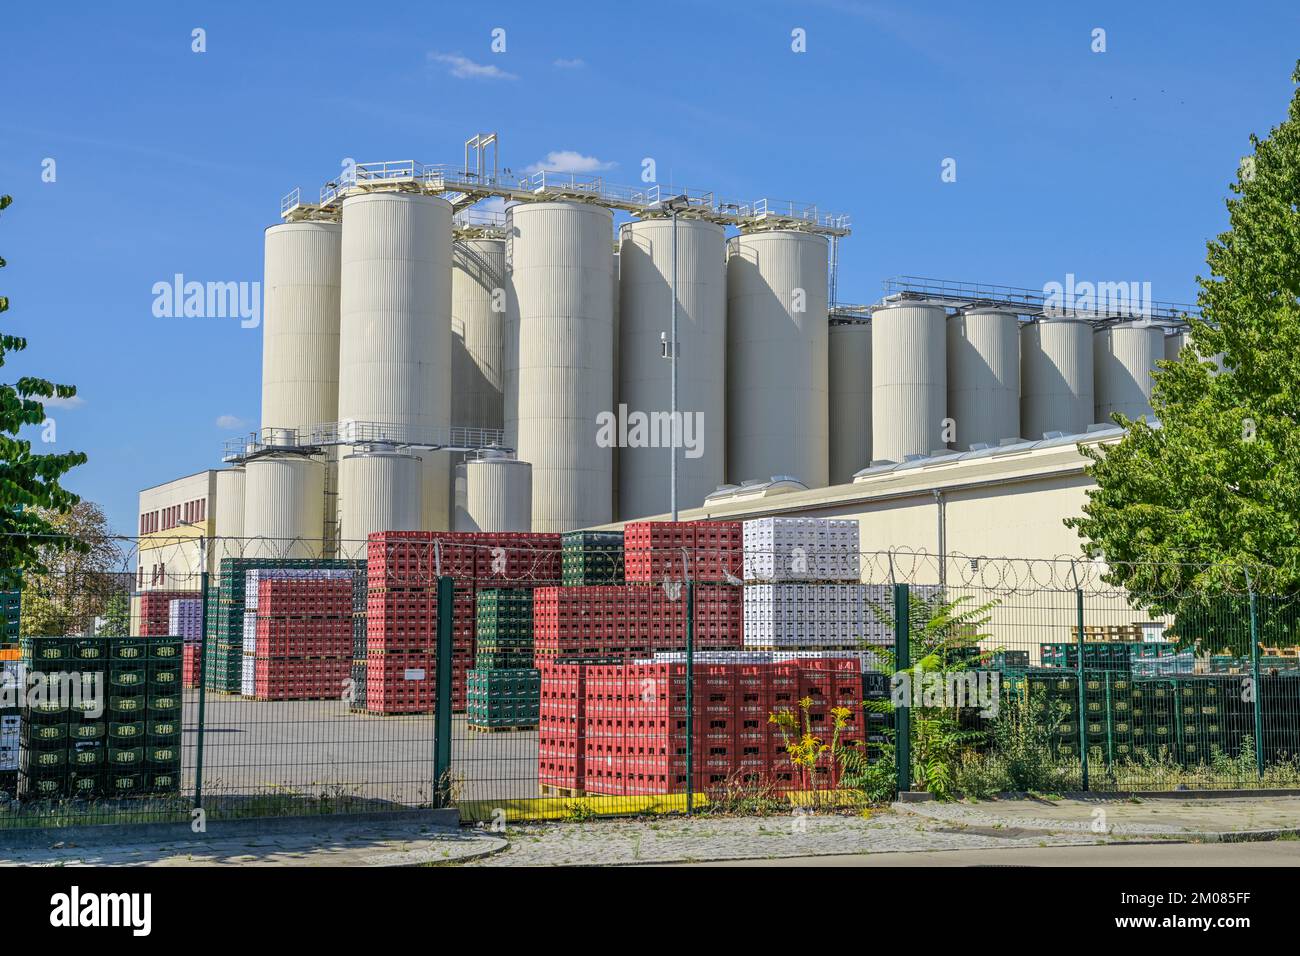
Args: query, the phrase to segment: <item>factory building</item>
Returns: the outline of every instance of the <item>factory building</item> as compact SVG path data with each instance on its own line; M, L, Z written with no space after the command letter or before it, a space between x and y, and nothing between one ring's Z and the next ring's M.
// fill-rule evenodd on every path
M712 194L609 186L600 179L545 172L520 180L496 169L495 134L467 142L465 169L408 162L363 164L308 203L296 190L282 204L282 223L266 229L261 423L258 431L226 444L225 467L141 493L142 535L166 488L202 479L206 534L242 539L242 554L270 557L359 557L371 532L412 530L569 531L670 513L674 444L677 505L683 516L768 514L775 505L798 513L858 515L872 547L938 546L934 508L946 514L946 551L1037 556L1078 550L1060 518L1078 512L1087 483L1075 442L1114 440L1110 414L1150 415L1151 371L1186 345L1185 308L1159 304L1140 315L1052 307L1042 292L910 278L890 279L879 302L859 307L833 302L838 242L850 234L848 219L793 204L720 202ZM141 569L183 559L142 554Z

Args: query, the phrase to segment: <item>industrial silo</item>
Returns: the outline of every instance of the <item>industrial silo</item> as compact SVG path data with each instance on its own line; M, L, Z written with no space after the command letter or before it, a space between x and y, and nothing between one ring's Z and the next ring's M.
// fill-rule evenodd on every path
M403 439L417 443L440 439L450 424L452 204L441 198L394 192L353 195L343 202L340 362L338 420L389 426L382 435L363 427L359 437ZM422 529L443 531L448 527L449 459L445 452L423 452Z
M502 429L504 410L503 384L504 340L506 314L505 241L500 239L465 239L453 244L451 288L451 424L458 427Z
M727 265L726 472L730 483L790 474L811 488L827 485L829 473L828 432L828 319L827 304L828 242L821 236L795 231L773 231L743 234L729 241Z
M901 462L909 455L926 455L945 446L944 425L947 414L946 310L940 305L928 303L907 303L876 310L872 315L872 453L874 459Z
M1164 358L1164 336L1160 326L1134 322L1117 324L1098 328L1094 333L1094 384L1095 422L1111 422L1111 413L1120 413L1131 420L1151 414L1150 400L1153 383L1151 373L1156 370L1156 362Z
M1163 359L1167 361L1177 361L1182 350L1190 341L1190 333L1185 330L1173 330L1164 336L1163 347Z
M976 444L997 445L1000 440L1020 436L1020 386L1019 321L1015 313L995 309L975 308L955 313L947 318L947 415L954 423L953 448L964 452Z
M292 429L305 433L315 425L335 421L337 411L339 362L341 225L331 222L293 222L267 228L265 235L262 401L262 428Z
M613 347L612 214L608 208L568 201L513 205L507 209L507 261L509 314L505 386L505 442L532 465L532 528L538 532L560 532L609 522L612 518L612 444L597 432L606 416L614 415Z
M831 484L851 483L855 472L869 466L872 456L871 386L871 325L864 321L842 321L829 327L829 479Z
M248 461L245 467L244 557L263 557L321 558L323 535L324 466L320 461L300 455L278 454L259 457Z
M664 355L664 337L671 338L673 222L669 219L650 219L627 224L621 228L619 400L629 416L649 416L650 445L629 443L619 449L619 512L621 519L635 519L670 511L671 380L672 364ZM682 425L677 454L678 507L697 507L724 480L726 379L725 370L726 324L725 237L721 225L696 219L677 220L678 408Z
M421 530L422 515L421 492L423 469L421 460L413 455L400 453L388 445L360 446L343 456L339 464L341 524L339 542L339 556L345 558L365 558L368 534L379 531L406 531Z
M1082 434L1094 420L1094 373L1092 324L1083 320L1063 319L1038 319L1023 326L1020 333L1021 368L1021 435L1029 439L1040 441L1045 433Z
M532 526L532 470L529 462L488 454L482 457L469 459L466 463L466 510L467 530L487 532L515 532L528 531Z
M242 466L217 470L215 486L215 500L213 509L214 557L218 560L223 557L237 557L241 555L244 523L246 471Z

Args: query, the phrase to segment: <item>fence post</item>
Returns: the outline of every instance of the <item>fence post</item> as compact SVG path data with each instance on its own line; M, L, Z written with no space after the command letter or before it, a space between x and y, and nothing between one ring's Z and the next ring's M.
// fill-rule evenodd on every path
M1257 612L1257 598L1247 569L1246 573L1248 586L1249 614L1253 692L1253 719L1255 756L1257 768L1257 777L1262 778L1264 773L1263 746L1262 693Z
M198 709L196 733L196 759L195 772L194 809L202 809L202 790L206 700L206 660L209 649L208 632L209 610L209 574L205 538L201 535L199 539L200 555L200 589L201 611L200 642L196 672L196 678L198 685ZM182 646L182 661L184 651Z
M1077 701L1078 713L1076 723L1080 752L1081 774L1081 786L1083 791L1089 791L1089 762L1087 736L1085 731L1086 719L1085 669L1084 642L1084 596L1082 588L1077 588L1076 595L1077 636L1076 642L1077 656Z
M910 601L909 586L905 583L894 585L895 641L895 674L902 674L910 669ZM897 779L897 789L900 794L911 790L910 742L910 694L900 706L895 706L895 752Z
M439 576L437 586L437 625L436 694L434 772L434 806L443 808L450 803L450 774L452 731L452 628L454 613L454 578L450 576Z
M694 776L694 646L695 589L693 580L689 579L685 582L686 592L686 719L686 775L687 779L686 814L691 815L693 811Z

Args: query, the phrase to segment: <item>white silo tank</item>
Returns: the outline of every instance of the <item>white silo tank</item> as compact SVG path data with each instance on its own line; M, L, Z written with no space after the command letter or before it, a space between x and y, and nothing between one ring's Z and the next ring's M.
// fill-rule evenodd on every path
M1094 333L1094 385L1095 421L1110 423L1112 413L1119 413L1132 420L1151 414L1150 400L1153 383L1151 373L1156 370L1156 362L1164 358L1163 332L1160 327L1144 323L1121 323L1097 329Z
M270 455L249 460L245 466L244 557L265 557L319 558L322 552L323 530L324 468L320 461L298 455Z
M727 265L726 470L730 483L790 474L811 488L825 486L829 478L828 425L828 312L827 303L828 243L824 237L794 230L743 234L729 240Z
M505 422L506 441L522 459L532 463L532 527L538 532L560 532L609 522L612 518L612 448L597 442L601 416L614 414L613 348L612 213L606 208L567 201L512 205L507 211L507 259L509 319L506 359Z
M466 503L468 530L487 532L524 532L532 528L532 470L529 462L488 454L478 458L471 458L466 463Z
M215 540L213 550L214 558L218 560L223 557L239 557L242 553L242 540L244 534L245 489L246 473L243 466L217 470L213 519Z
M338 420L396 425L409 440L427 442L450 425L452 206L442 198L385 191L351 196L344 201L342 210L340 366ZM423 530L444 530L448 527L449 459L446 453L423 453Z
M874 459L901 462L909 455L925 455L944 447L944 420L947 415L947 379L945 309L937 304L917 303L891 306L872 312L872 453Z
M1021 432L1024 438L1040 441L1045 433L1083 434L1095 419L1093 326L1083 319L1037 319L1023 326L1020 334L1021 356Z
M678 508L696 507L724 481L726 377L725 372L726 326L725 236L721 225L700 220L678 219L677 230L678 346L678 408L682 415L682 447L689 437L696 457L688 457L685 446L677 450ZM620 307L619 403L632 415L664 415L659 421L669 423L672 363L663 356L661 336L671 336L673 223L670 219L651 219L623 225L620 235ZM651 426L660 439L657 447L619 447L619 515L625 520L667 513L670 509L670 435Z
M994 309L973 308L948 316L947 324L947 416L953 420L955 429L952 447L963 452L978 443L996 446L1000 440L1020 436L1020 385L1019 322L1016 313Z
M829 327L829 478L832 485L851 482L855 472L868 466L872 458L871 365L871 325L867 322L843 322Z
M467 481L466 460L467 456L461 454L454 456L451 476L451 531L472 531L476 529L471 525L467 508Z
M456 241L453 246L451 316L452 346L450 423L455 426L491 429L502 429L504 413L504 337L506 318L505 240L485 238Z
M1164 351L1163 358L1167 361L1177 361L1181 352L1190 342L1190 334L1184 330L1175 330L1164 336Z
M265 232L262 400L262 428L293 429L305 433L315 425L334 421L337 413L339 360L341 225L333 222L294 222L269 227Z
M339 464L341 524L338 555L343 558L365 558L368 534L380 531L421 531L422 512L421 501L423 470L421 459L412 455L400 453L388 446L358 446L357 450L343 456Z

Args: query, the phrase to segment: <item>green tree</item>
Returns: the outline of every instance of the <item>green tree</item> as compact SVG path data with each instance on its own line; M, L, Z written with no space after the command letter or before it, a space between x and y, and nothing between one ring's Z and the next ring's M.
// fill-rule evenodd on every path
M12 384L0 383L0 591L18 588L24 569L41 569L41 554L79 549L82 544L59 534L49 519L50 514L66 513L80 498L60 485L60 477L87 460L84 453L33 454L31 442L19 436L23 427L43 425L47 417L41 399L74 397L75 386L53 384L44 378L21 376ZM0 366L4 365L8 353L26 350L26 338L0 333ZM13 203L9 195L0 195L0 212ZM0 314L9 308L9 299L0 294ZM7 263L0 257L0 268Z
M1262 140L1252 134L1253 155L1243 159L1227 200L1229 229L1207 244L1208 278L1198 277L1201 319L1191 319L1191 346L1156 373L1152 406L1161 426L1114 417L1129 430L1117 444L1079 449L1091 462L1087 470L1096 482L1081 516L1065 522L1080 533L1086 554L1106 559L1108 581L1128 588L1136 605L1175 615L1175 632L1185 644L1198 639L1212 651L1222 646L1249 647L1245 593L1247 571L1256 590L1267 595L1300 594L1300 262L1300 92L1294 92L1286 119ZM1263 636L1269 643L1294 643L1296 616L1288 601L1261 601ZM1300 84L1300 62L1291 79Z
M22 599L21 630L23 635L62 635L91 633L96 617L111 613L114 599L124 597L125 587L122 577L125 561L121 550L109 531L107 519L98 505L89 501L80 501L64 512L46 512L39 514L52 528L52 536L37 543L34 566L27 571ZM76 547L65 547L64 541L76 541Z
M127 636L129 632L130 620L130 604L127 592L124 588L112 592L107 599L103 613L103 621L97 631L97 636L118 637Z

